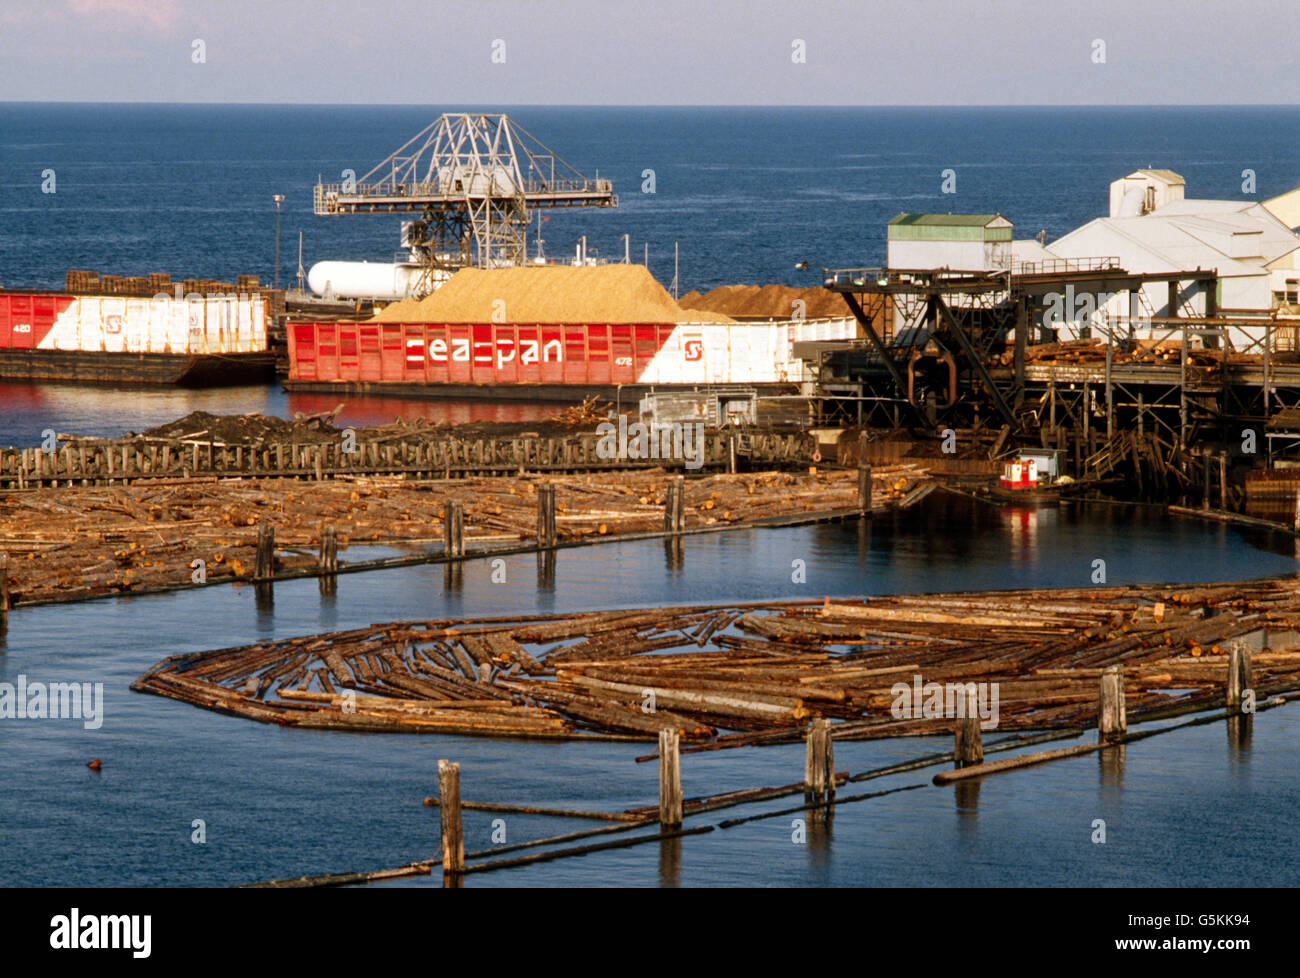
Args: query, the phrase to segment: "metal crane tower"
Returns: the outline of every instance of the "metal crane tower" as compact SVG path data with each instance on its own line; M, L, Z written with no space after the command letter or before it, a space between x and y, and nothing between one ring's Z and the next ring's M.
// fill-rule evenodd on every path
M358 180L337 184L318 183L314 190L314 211L321 216L362 213L414 213L420 216L404 224L402 244L425 269L429 288L435 273L471 265L484 268L523 264L526 260L526 240L531 208L618 206L610 180L587 179L503 114L444 114Z

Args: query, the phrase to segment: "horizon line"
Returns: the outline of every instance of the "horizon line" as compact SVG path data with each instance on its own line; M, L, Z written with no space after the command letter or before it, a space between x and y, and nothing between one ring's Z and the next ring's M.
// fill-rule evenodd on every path
M1136 108L1210 109L1227 108L1300 108L1300 103L1237 102L1201 103L1154 102L1146 103L968 103L954 104L932 103L595 103L539 102L344 102L314 101L310 102L274 101L185 101L74 99L1 99L0 105L203 106L247 106L395 108L415 108L442 105L482 107L492 105L520 108L591 108L760 109L1023 109L1046 108L1069 109L1110 108Z

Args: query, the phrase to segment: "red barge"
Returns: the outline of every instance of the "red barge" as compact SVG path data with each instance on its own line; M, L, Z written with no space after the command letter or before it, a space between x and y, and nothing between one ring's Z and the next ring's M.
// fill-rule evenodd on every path
M274 378L274 356L267 339L268 302L261 294L188 295L177 299L164 294L151 297L0 290L0 377L7 378L131 384L206 386L264 381Z
M547 266L489 270L462 269L424 300L395 303L370 320L289 321L286 328L290 367L285 387L293 391L386 392L410 396L577 401L593 394L635 396L650 390L741 384L765 393L792 393L812 378L808 366L793 353L795 342L853 338L859 331L853 318L739 323L729 318L681 308L642 266L612 265L580 268Z

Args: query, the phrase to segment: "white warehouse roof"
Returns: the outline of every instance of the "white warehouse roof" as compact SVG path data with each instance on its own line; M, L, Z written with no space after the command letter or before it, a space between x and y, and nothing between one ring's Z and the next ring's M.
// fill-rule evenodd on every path
M1144 272L1203 269L1216 269L1221 277L1265 275L1267 264L1300 248L1300 239L1263 207L1255 202L1183 200L1172 202L1144 216L1097 218L1052 243L1049 250L1061 257L1120 256L1122 265L1130 271Z

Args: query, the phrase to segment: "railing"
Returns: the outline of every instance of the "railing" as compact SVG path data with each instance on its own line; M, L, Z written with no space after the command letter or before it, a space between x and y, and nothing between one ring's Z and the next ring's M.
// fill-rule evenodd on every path
M823 269L823 284L827 286L835 284L843 284L862 285L869 281L874 282L889 281L891 276L888 268L874 267L866 268L830 269Z
M314 209L317 214L334 213L340 204L365 203L367 198L408 198L415 201L433 198L462 199L466 197L501 197L522 195L537 198L575 196L612 197L612 182L607 179L581 180L558 179L551 181L529 179L520 184L510 175L498 181L490 172L470 173L458 178L445 181L405 182L384 181L371 183L341 184L315 184L313 197Z
M1121 270L1120 259L1116 256L1101 257L1045 259L1036 261L1013 261L1010 270L1012 275L1042 275L1063 274L1075 272L1104 271L1114 271Z

